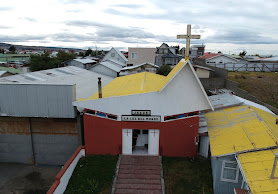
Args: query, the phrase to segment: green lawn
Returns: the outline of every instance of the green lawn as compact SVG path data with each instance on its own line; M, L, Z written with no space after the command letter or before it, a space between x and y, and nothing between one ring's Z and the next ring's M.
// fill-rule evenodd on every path
M207 160L199 158L183 158L167 157L163 157L163 165L165 184L167 194L176 194L180 193L185 194L206 194L213 193L212 174L210 160Z
M93 155L89 155L80 159L75 169L67 187L65 194L72 194L101 193L105 193L109 194L113 176L117 161L118 157L116 156L104 155L106 156Z

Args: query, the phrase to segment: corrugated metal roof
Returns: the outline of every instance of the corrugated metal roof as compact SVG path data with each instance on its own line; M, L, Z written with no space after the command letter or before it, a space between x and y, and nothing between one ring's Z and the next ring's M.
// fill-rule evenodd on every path
M277 193L278 191L278 170L276 166L275 176L275 180L270 178L272 171L275 155L275 153L278 153L278 149L271 149L273 150L259 151L247 153L246 153L238 155L238 158L243 171L248 183L250 189L252 193L252 194L271 193Z
M119 66L124 67L125 65L126 64L122 63L119 61L112 59L109 59L105 60L106 61L108 61L113 63ZM103 61L103 62L104 62L104 61Z
M278 131L278 125L275 125L276 116L251 106L238 106L236 107L228 108L208 113L205 114L207 119L208 129L210 140L211 152L212 156L218 156L231 154L239 152L257 149L268 148L273 146L277 146L278 138L277 139Z
M97 85L98 77L101 77L103 86L113 80L113 78L100 74L80 68L73 66L67 66L69 67L64 67L33 72L5 77L0 79L0 84L3 83L18 84L22 83L27 84L48 84L59 85L63 84L68 85L72 85L76 84L76 94L77 99L82 98L87 98L97 91L98 87Z
M102 94L103 92L103 98L115 96L123 96L127 95L143 93L159 91L171 80L180 69L184 66L186 61L183 59L177 64L167 76L160 75L147 72L145 72L119 77L115 79L107 85L108 86L103 87ZM79 99L79 101L86 100L98 99L98 92L93 95L87 99Z
M98 63L104 66L117 72L120 72L122 68L118 67L120 66L115 65L107 60L103 62Z
M138 65L125 67L121 69L124 70L134 69L144 65L150 65L156 68L158 68L158 66L148 62L144 63Z
M211 103L214 108L215 109L219 109L227 107L237 106L242 104L244 102L239 101L235 96L229 93L223 93L225 94L221 94L210 96L208 97Z
M91 63L96 63L97 61L90 59L82 58L84 59L73 59L73 60L84 64Z

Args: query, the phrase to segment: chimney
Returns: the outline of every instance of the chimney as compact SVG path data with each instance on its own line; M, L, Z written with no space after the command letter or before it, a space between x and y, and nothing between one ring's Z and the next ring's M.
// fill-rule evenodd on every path
M275 157L273 166L272 173L270 178L272 179L276 178L274 176L277 164L278 154L278 153L275 153Z
M99 98L102 98L102 90L101 81L101 77L98 77L98 88Z
M276 119L276 123L278 126L278 119Z

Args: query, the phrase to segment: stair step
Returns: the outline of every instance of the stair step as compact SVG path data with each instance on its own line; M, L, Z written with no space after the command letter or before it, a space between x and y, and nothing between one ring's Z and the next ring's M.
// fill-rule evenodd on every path
M128 164L124 165L120 165L120 169L131 169L138 170L136 169L145 170L160 170L160 165L155 165L151 166L145 165L147 166L140 166L142 165L138 166Z
M161 176L159 175L149 175L135 174L136 175L132 174L118 174L118 178L121 179L156 179L160 180L161 178Z
M159 179L119 179L121 178L117 179L116 184L124 184L122 183L127 184L135 183L142 184L160 184L161 186L161 180Z
M161 190L161 185L153 184L116 184L116 189L133 189L148 190Z
M160 169L158 170L143 170L137 169L139 170L135 169L120 169L119 172L119 174L135 174L133 175L138 174L153 175L159 175L161 174Z
M115 192L115 194L128 194L126 193L131 194L162 194L162 190L145 190L129 189L117 189Z

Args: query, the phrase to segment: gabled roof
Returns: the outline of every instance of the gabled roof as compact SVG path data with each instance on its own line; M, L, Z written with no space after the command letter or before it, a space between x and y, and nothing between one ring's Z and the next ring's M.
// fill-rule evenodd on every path
M200 58L208 60L222 56L229 58L233 60L237 61L239 60L233 57L227 56L229 55L222 54L216 53L218 54L206 54L202 56L198 57Z
M169 52L168 53L161 56L161 58L178 58L179 56L172 53L173 52L169 49L168 48Z
M118 54L121 58L127 62L128 61L126 57L116 48L112 47L111 50L114 49Z
M209 134L211 151L212 156L219 156L228 155L245 152L252 150L257 150L269 148L277 147L278 138L278 127L275 123L277 116L251 106L238 106L236 107L228 108L211 112L205 114L207 121L208 130Z
M8 71L0 71L0 77L6 73Z
M148 62L144 63L138 65L125 67L120 70L125 70L134 69L144 65L148 65L152 66L156 68L158 68L158 66Z

